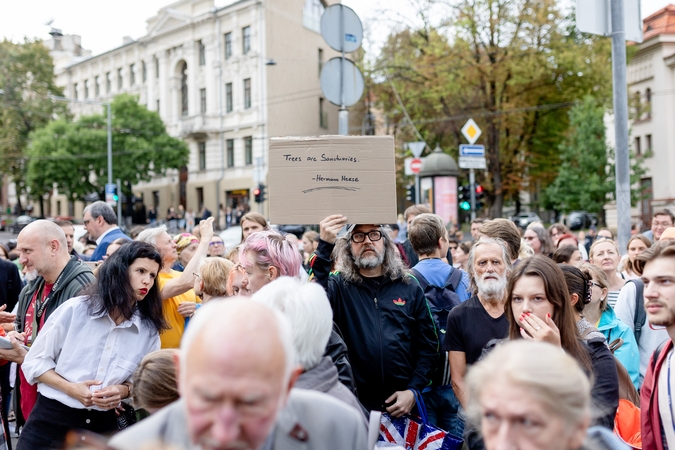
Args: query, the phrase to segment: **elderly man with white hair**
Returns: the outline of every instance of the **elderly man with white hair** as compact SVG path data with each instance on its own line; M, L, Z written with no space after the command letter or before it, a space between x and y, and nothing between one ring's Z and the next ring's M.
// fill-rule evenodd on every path
M192 258L182 273L172 269L173 265L178 258L177 245L169 234L165 226L146 229L137 236L136 240L155 245L161 254L163 267L157 277L157 282L160 289L163 302L164 317L170 328L160 334L161 348L178 348L185 328L185 319L191 317L196 309L197 299L193 290L194 282L194 277L193 273L197 272L200 264L207 255L211 239L213 235L213 217L200 223L201 240Z
M323 356L333 325L332 319L333 313L325 291L316 283L304 283L296 278L281 277L260 289L252 298L274 310L284 313L290 321L297 363L303 370L295 384L296 388L314 390L328 394L364 413L364 420L366 411L352 392L338 380L338 371L330 356Z
M110 442L111 447L122 450L142 448L146 444L168 444L185 450L246 449L283 450L300 449L366 450L366 429L358 412L329 396L316 392L292 388L301 370L297 365L290 326L287 318L263 305L243 298L213 300L199 310L191 322L181 344L181 353L178 359L180 400L164 408L149 418L115 436Z

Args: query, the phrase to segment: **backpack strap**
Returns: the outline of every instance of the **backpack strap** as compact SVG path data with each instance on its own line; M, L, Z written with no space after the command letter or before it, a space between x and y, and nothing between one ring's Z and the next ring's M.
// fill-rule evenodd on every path
M644 301L643 297L644 289L644 283L639 279L627 281L630 283L634 283L636 291L635 300L634 323L634 333L636 340L638 343L641 335L641 331L643 326L646 322L646 311L644 307Z
M462 271L451 266L451 271L445 283L445 288L451 288L452 292L457 292L457 288L462 278Z
M429 283L419 271L414 268L410 270L413 276L418 282L423 291L426 291L426 287L430 284Z

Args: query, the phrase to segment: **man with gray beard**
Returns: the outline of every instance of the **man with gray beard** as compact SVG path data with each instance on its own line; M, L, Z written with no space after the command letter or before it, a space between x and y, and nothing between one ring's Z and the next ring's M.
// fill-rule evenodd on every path
M466 408L468 401L468 391L465 385L465 377L468 367L479 359L486 344L493 339L502 339L508 337L509 325L504 309L508 276L512 270L507 244L500 239L482 237L471 249L468 262L468 267L475 296L452 309L449 313L445 338L445 343L448 350L452 387L463 408Z
M431 376L437 364L439 344L433 320L423 292L415 280L409 273L385 227L375 224L348 225L346 234L338 239L337 234L347 222L347 217L332 214L320 223L320 241L310 268L315 280L325 288L332 307L334 321L343 333L354 375L359 400L369 410L386 411L396 417L410 412L415 404L414 390L421 392L430 384ZM331 254L336 258L336 272L331 273Z

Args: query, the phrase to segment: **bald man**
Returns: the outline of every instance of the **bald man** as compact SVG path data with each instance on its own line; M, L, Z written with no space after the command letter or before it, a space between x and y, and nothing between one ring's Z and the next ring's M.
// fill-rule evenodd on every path
M0 350L0 358L21 364L27 352L19 343L30 346L48 318L60 305L69 299L78 296L80 292L94 280L94 275L87 265L73 256L69 255L65 233L61 227L50 221L44 220L37 220L24 228L18 236L16 249L19 253L19 261L25 268L27 285L22 289L19 299L15 324L15 331L9 334L14 350ZM21 370L17 370L17 378L15 386L21 386L15 398L15 410L17 417L17 425L21 426L28 417L37 399L37 385L31 386L25 379Z
M181 399L111 439L110 445L118 450L137 449L150 442L163 442L186 450L232 448L288 450L297 449L366 450L366 428L357 410L325 394L292 388L301 371L295 363L295 353L288 319L263 305L243 298L212 300L196 313L182 339L180 356L177 366Z

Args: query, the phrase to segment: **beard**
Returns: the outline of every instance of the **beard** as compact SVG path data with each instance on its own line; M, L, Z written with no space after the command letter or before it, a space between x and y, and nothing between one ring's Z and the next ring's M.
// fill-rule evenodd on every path
M662 307L662 310L658 313L657 317L652 317L648 312L647 315L648 323L652 325L658 326L662 326L666 327L675 324L675 311L667 304L659 302L655 302ZM654 301L649 303L655 303Z
M378 252L376 248L372 247L367 247L362 250L360 254L354 256L354 263L358 269L373 269L382 265L384 258L384 254ZM373 254L366 256L362 256L368 250L372 250Z
M483 297L490 299L501 298L503 297L507 286L507 277L503 275L499 275L495 273L487 273L480 277L475 279L476 286L479 294ZM498 279L485 279L488 277L495 277Z
M34 270L28 271L24 274L24 279L29 282L34 280L39 276L37 270L33 269Z

